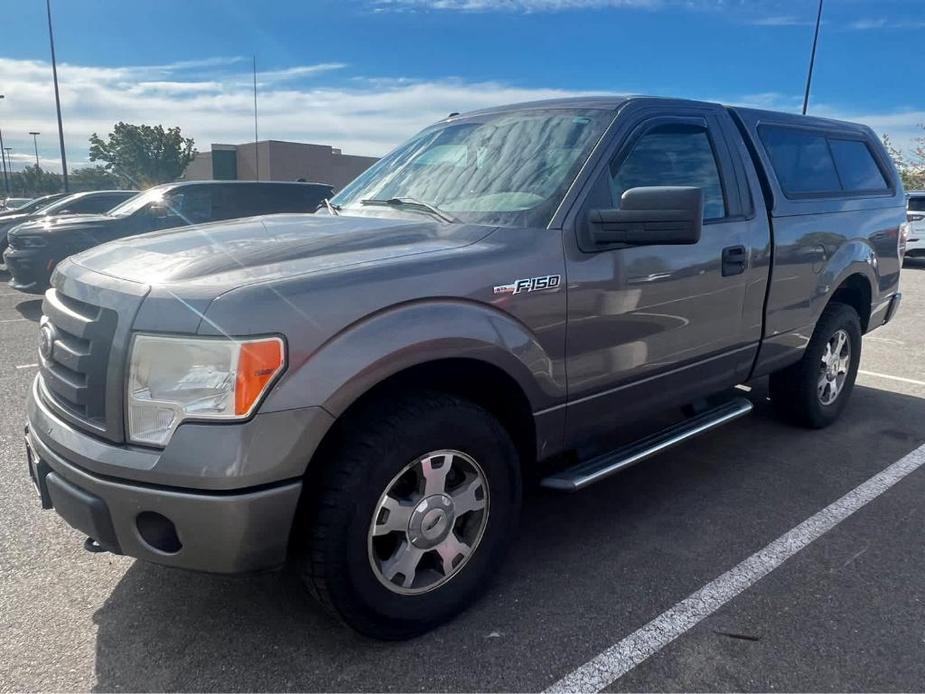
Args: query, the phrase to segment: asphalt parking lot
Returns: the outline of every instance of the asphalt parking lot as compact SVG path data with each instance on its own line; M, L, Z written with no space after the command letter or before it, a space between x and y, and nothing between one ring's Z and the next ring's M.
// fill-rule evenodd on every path
M925 261L907 265L902 279L903 307L893 323L865 338L861 372L850 407L839 424L819 433L792 428L772 414L760 381L749 394L757 406L752 415L571 497L533 489L527 493L522 526L504 569L484 599L452 623L424 637L405 643L376 643L358 636L326 617L303 592L292 571L237 578L191 574L82 550L82 539L52 512L42 512L26 472L22 440L23 402L35 371L35 347L40 301L0 285L0 613L0 690L204 690L531 691L549 688L659 616L925 443ZM699 621L606 686L613 691L923 690L925 681L925 465L907 475Z

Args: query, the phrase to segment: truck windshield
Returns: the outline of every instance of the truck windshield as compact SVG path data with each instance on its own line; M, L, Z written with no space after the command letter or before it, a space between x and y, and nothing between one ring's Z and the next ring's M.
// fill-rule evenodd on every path
M488 113L441 123L423 131L382 159L338 194L331 202L346 213L368 215L418 214L441 220L505 226L546 227L574 178L612 119L612 112L596 109L549 109ZM403 200L417 203L397 204Z

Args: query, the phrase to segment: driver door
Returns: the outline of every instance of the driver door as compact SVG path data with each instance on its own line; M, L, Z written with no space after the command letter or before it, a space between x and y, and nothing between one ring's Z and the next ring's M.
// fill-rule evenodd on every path
M760 323L743 331L743 315L748 285L752 278L752 232L739 192L737 174L719 115L709 108L648 110L625 129L595 180L566 237L568 288L567 369L568 378L567 441L572 444L658 410L687 403L740 381L748 373L760 335ZM591 209L619 208L622 193L630 188L652 186L696 186L704 191L704 226L699 242L692 245L615 245L593 248L584 232ZM729 263L730 256L741 260L740 264Z

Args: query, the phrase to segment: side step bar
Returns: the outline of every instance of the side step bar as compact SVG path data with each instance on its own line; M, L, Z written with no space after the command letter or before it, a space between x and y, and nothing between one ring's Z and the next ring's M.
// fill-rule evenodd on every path
M570 492L578 491L617 472L673 447L700 434L707 432L749 413L754 407L749 400L739 397L632 443L582 462L541 480L541 485L546 488Z

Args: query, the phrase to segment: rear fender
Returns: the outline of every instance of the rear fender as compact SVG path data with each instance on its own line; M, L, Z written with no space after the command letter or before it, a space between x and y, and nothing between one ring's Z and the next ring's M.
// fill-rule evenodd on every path
M876 305L878 298L877 288L879 283L876 252L866 240L855 239L841 245L827 260L821 273L820 271L812 303L813 326L817 321L836 290L852 275L862 275L868 282L872 304Z

